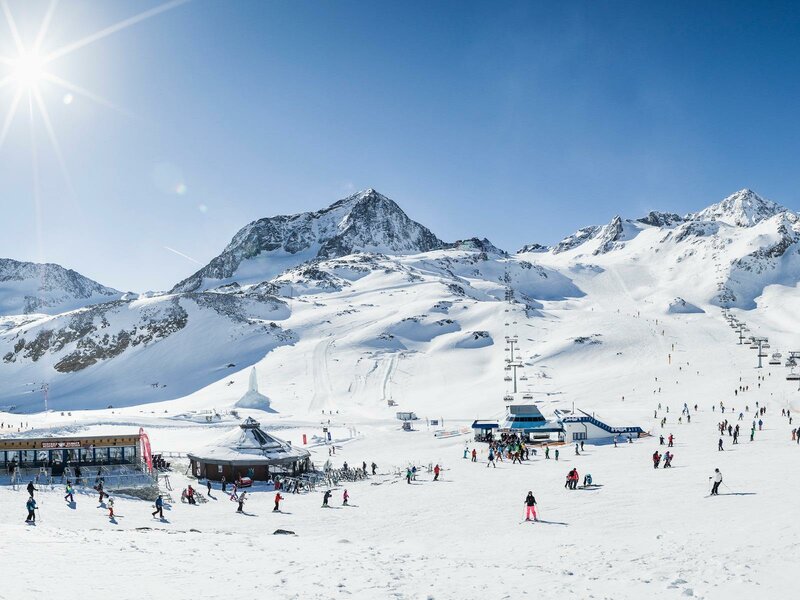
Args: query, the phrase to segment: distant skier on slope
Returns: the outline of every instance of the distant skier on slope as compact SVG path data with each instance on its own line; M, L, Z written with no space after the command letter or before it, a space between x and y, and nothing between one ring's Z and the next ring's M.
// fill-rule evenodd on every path
M284 499L283 495L282 497L279 491L275 495L273 512L277 512L280 511L280 501ZM345 489L345 494L347 493Z
M163 500L162 495L159 495L155 502L155 511L151 515L155 518L156 515L159 515L161 519L164 519L163 510Z
M324 494L323 499L322 507L329 507L328 502L332 494L330 490L326 490Z
M531 514L534 521L538 521L535 505L536 505L536 501L533 495L532 491L529 491L525 500L524 503L526 506L526 515L525 520L527 521L531 520Z
M722 475L719 469L720 468L716 468L713 476L709 477L710 480L713 480L713 483L711 491L711 495L718 495L719 487L723 480Z
M37 506L33 496L30 496L26 503L26 507L28 511L28 515L25 522L35 523L35 511L37 508Z
M237 498L238 504L237 513L243 513L243 505L246 500L246 491L243 491L239 497L238 495L238 500Z
M343 506L348 506L349 496L347 489L345 489L343 493L343 503L342 501Z

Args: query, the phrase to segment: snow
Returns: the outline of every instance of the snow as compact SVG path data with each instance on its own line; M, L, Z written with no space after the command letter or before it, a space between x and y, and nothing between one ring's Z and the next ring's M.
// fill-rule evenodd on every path
M315 261L313 278L299 266L261 279L256 271L219 294L218 311L191 295L145 297L109 312L109 332L141 323L143 311L156 311L176 297L190 319L183 330L75 373L52 375L58 352L39 363L26 359L0 364L2 404L16 402L25 383L49 381L56 412L40 413L41 391L28 388L27 414L0 413L7 435L16 434L20 421L31 426L17 435L124 433L146 428L156 452L185 452L208 445L239 425L230 411L249 391L253 365L275 413L241 407L240 417L252 416L268 431L298 447L305 433L313 463L379 464L378 476L335 487L331 509L320 509L322 491L286 496L282 513L272 513L273 493L255 486L242 516L217 489L208 504L171 506L163 523L151 518L150 502L116 497L117 523L111 523L93 497L79 492L75 510L64 505L60 488L42 490L41 523L23 525L25 493L0 485L0 535L13 550L3 555L7 572L0 598L43 597L86 588L86 569L64 568L53 578L31 568L60 551L76 553L83 565L102 565L90 573L92 592L121 598L252 595L264 585L279 598L662 598L777 598L795 591L793 564L797 551L795 502L800 484L791 474L799 448L780 409L800 410L796 382L787 382L783 365L757 369L754 352L738 341L718 307L730 293L733 314L786 355L800 336L796 222L789 213L748 212L765 217L747 226L701 219L682 222L660 212L647 223L621 219L551 250L507 256L461 247L395 255L356 254ZM505 336L517 336L525 374L518 396L531 394L546 417L575 406L610 423L638 425L655 435L628 444L589 446L577 457L571 444L562 447L559 462L539 455L524 464L486 468L486 448L459 431L477 419L500 419L505 413ZM10 317L0 322L1 356L13 348L17 334L66 323L68 316ZM717 451L720 400L732 420L748 405L740 444ZM676 435L674 468L653 470L650 458L662 433ZM571 467L593 475L596 489L566 491L563 478ZM187 478L185 459L174 459L170 477L177 497L188 482L203 492L205 486ZM280 278L293 289L280 305L255 299ZM523 501L529 489L537 496L542 523L522 523ZM747 436L756 400L767 407L764 430ZM717 466L724 475L723 495L708 499L708 479ZM396 411L415 411L420 417L413 432L401 432ZM170 383L165 392L143 393L138 386L156 374ZM287 340L264 339L264 321L278 321ZM408 486L401 474L410 463L422 468L418 481ZM465 443L479 450L478 465L462 459ZM693 407L691 424L676 422L684 402ZM329 427L337 447L330 457L321 428ZM348 284L321 288L319 272ZM433 482L428 465L443 465L441 482ZM221 311L227 298L242 310L231 316ZM128 401L107 410L107 393ZM339 507L346 486L353 506ZM509 287L516 302L503 301ZM436 437L439 428L457 435ZM272 535L279 528L297 535Z

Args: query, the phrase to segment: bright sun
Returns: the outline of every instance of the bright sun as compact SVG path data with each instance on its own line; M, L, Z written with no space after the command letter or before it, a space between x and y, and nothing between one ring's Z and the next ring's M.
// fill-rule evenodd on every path
M44 67L45 65L45 59L37 54L32 53L28 54L24 54L11 61L11 76L19 88L27 90L36 88L45 75Z

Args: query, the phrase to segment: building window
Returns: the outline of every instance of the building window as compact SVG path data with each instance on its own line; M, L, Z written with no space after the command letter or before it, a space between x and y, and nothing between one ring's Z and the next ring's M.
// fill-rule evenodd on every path
M572 437L573 441L587 440L587 436L586 432L573 432Z

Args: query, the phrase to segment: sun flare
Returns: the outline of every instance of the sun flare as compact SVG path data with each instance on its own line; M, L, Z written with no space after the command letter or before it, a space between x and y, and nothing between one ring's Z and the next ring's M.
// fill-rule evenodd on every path
M43 57L35 53L21 54L18 58L10 60L11 74L11 78L19 88L27 91L37 87L44 77L45 73L44 67L45 61Z

